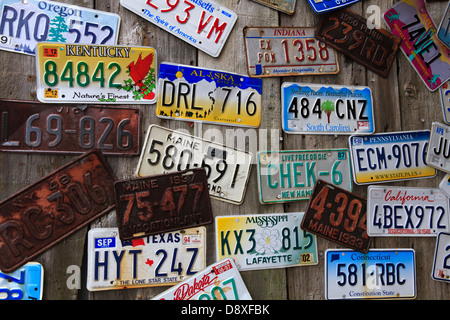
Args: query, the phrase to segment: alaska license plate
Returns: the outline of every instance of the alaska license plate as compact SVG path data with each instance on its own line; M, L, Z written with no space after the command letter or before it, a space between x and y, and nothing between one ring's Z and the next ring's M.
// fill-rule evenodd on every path
M219 216L215 217L216 249L216 256L218 261L227 258L232 258L240 271L255 270L313 265L318 264L316 236L301 229L300 224L303 217L303 212L299 213L269 214Z
M345 189L352 190L352 182L349 149L325 149L323 150L276 151L259 151L257 165L258 173L258 189L261 203L277 203L306 200L310 199L317 179L328 181Z
M448 283L450 282L450 234L442 232L438 234L436 242L434 259L432 273L432 279L440 281L444 281Z
M287 14L292 15L294 12L295 7L296 3L296 0L252 0L254 1L261 4L271 8Z
M156 51L150 47L138 47L60 44L56 43L39 43L37 57L37 97L41 102L56 103L97 103L120 104L124 103L149 104L156 102Z
M427 165L426 161L428 142L430 138L430 130L423 131L409 131L389 133L374 134L370 136L353 136L349 137L349 144L351 153L353 176L355 183L361 185L366 184L407 180L434 177L436 174L436 170Z
M244 27L244 40L247 63L247 71L250 77L256 77L291 76L308 75L316 75L337 74L339 71L339 63L335 49L320 41L314 38L314 32L315 28L311 27Z
M0 300L42 300L43 292L44 269L43 269L42 265L36 262L29 262L13 272L7 274L0 271Z
M447 81L439 88L441 105L443 109L443 119L446 124L450 124L450 87L449 89L450 82L448 81Z
M344 299L414 299L416 296L416 282L415 251L412 249L371 249L368 253L364 254L348 250L338 250L330 249L325 251L325 297L327 300Z
M343 7L351 5L360 1L362 0L308 0L313 9L316 13L322 13L339 9L343 8Z
M40 0L0 0L0 49L13 52L36 55L37 43L42 42L77 43L115 45L118 37L120 21L120 16L113 13L52 1Z
M156 110L156 115L161 118L188 121L197 121L218 124L249 127L259 127L261 122L262 104L262 80L251 78L247 76L227 72L184 65L165 63L161 63L159 67L158 96Z
M450 174L450 127L446 125L442 124L438 122L432 122L431 134L428 148L426 158L426 162L429 166L445 172Z
M444 44L448 47L450 47L450 3L448 3L446 8L445 13L442 19L437 32L437 38Z
M245 191L248 181L253 157L251 153L231 148L215 142L211 142L179 131L176 131L155 125L151 125L148 130L136 171L136 176L142 177L196 168L205 168L208 182L208 189L211 197L216 199L238 204L243 202Z
M176 1L164 0L121 0L120 4L129 10L159 27L164 30L204 52L214 57L218 57L237 19L236 13L214 1L210 0L203 1L193 0Z
M283 83L281 88L282 102L282 123L283 131L287 133L304 134L343 134L347 135L354 134L372 134L375 130L372 100L372 94L369 87L355 86L357 87L347 86L294 83Z

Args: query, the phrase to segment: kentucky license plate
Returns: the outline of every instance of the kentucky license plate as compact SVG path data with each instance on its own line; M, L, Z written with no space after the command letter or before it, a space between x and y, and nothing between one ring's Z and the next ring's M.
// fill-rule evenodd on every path
M44 269L43 269L42 265L36 262L29 262L13 272L7 274L0 271L0 300L42 300L43 290Z
M450 282L450 234L442 232L438 234L435 248L435 252L432 273L432 279L440 281L444 281L448 283Z
M262 80L227 72L184 65L165 63L161 63L159 67L158 96L156 110L156 115L161 118L189 121L197 121L217 124L252 127L260 127L262 107L261 99L262 93Z
M428 149L426 157L426 162L429 166L445 172L450 174L450 127L442 124L438 122L432 122L431 134Z
M416 282L415 251L411 249L372 249L367 254L363 254L348 250L336 250L330 249L325 251L325 298L329 300L342 299L414 299L416 296Z
M0 0L0 49L8 51L34 55L36 54L37 43L44 42L99 44L113 45L117 43L120 21L120 16L116 14L53 1L39 0Z
M303 212L299 213L269 214L246 215L216 216L216 256L218 261L227 258L232 258L240 271L255 270L313 265L318 264L316 236L301 229L300 224L303 217Z
M182 2L178 0L173 1L167 0L121 0L120 4L129 10L173 35L214 57L218 57L237 19L236 13L214 1L185 0Z
M156 102L156 51L150 47L139 47L61 44L55 43L39 43L37 55L37 97L41 102L56 103L100 103L119 104L123 103L150 104Z
M362 0L308 0L313 9L316 13L322 13L326 12L343 8L343 7L351 5L360 1Z
M282 125L283 129L286 133L307 134L371 134L375 131L372 101L372 94L369 87L355 86L356 87L346 86L293 83L283 83L281 88L282 102Z
M443 119L446 124L450 124L450 91L449 87L450 83L449 81L446 81L439 89L440 95L441 105L443 109Z
M309 27L244 27L244 33L245 47L247 63L247 70L250 77L290 76L305 75L336 74L339 72L339 64L336 51L332 48L314 38L314 32L315 28Z

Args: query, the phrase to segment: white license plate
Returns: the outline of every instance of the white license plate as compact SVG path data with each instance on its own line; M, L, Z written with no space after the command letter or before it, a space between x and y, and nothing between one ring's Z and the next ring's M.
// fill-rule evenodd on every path
M442 85L439 89L441 104L443 111L443 117L444 121L446 124L450 124L450 87L449 89L450 82L448 81Z
M42 300L43 292L44 269L40 263L34 262L29 262L12 272L7 274L0 271L0 300Z
M446 196L450 198L450 174L446 174L444 178L441 181L439 185L439 188Z
M426 162L429 166L445 172L450 174L450 127L446 125L442 124L438 122L433 122L432 125L430 138L428 148L426 159Z
M432 279L439 281L444 281L448 283L450 282L450 233L440 233L437 238L435 252L433 267L432 272Z

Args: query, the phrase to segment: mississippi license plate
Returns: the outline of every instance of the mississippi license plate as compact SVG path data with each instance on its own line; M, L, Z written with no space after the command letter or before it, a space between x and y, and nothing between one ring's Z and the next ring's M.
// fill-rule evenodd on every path
M42 300L43 290L44 269L43 269L42 265L36 262L29 262L13 272L8 274L0 272L0 300Z
M237 18L236 13L214 1L210 0L205 1L189 0L185 0L182 2L178 0L172 2L168 0L121 0L120 4L129 10L175 36L204 52L214 57L218 57L232 29Z
M161 118L188 121L197 121L217 124L252 127L260 127L262 107L261 101L262 91L262 80L252 78L242 75L215 70L177 64L161 63L159 67L158 96L156 110L156 115Z
M437 32L437 38L444 44L448 47L450 47L450 2L447 6L445 13L442 19Z
M332 48L314 38L314 32L315 28L309 27L244 27L244 33L245 47L247 63L247 71L250 77L291 76L304 75L337 74L339 71L339 64L336 51Z
M1 242L0 251L0 269L4 272L11 272L23 265L68 236L110 210L115 206L113 185L116 178L109 165L100 153L92 151L76 159L0 203L0 230L4 230L0 235Z
M346 86L293 83L283 83L281 88L282 102L282 125L283 129L286 133L307 134L371 134L375 131L372 101L372 94L369 87L363 87L359 86L355 87Z
M263 204L270 203L298 201L310 199L317 179L328 181L345 189L352 190L352 182L349 149L325 149L323 150L276 151L262 151L258 153L258 160L257 164L258 174L258 182L260 201Z
M450 127L442 124L438 122L432 122L431 134L428 148L426 158L426 162L429 166L445 172L450 174L450 133L449 131Z
M13 52L35 55L37 43L42 42L76 43L113 45L117 43L120 21L120 16L116 14L52 1L40 0L0 0L0 49Z
M149 104L156 102L156 50L150 47L139 47L61 44L55 43L39 43L37 57L37 97L41 102L56 103L97 103L120 104L124 103Z
M433 267L432 272L432 279L440 281L450 282L450 233L439 233L437 237Z
M449 97L450 91L449 87L450 83L449 81L446 81L439 89L440 95L441 105L443 109L443 119L446 124L450 124L450 95Z
M211 197L216 199L238 204L242 203L246 187L249 178L253 155L251 153L234 149L218 143L209 141L178 131L171 130L160 126L151 125L148 130L136 171L136 176L142 177L196 168L205 168L208 182L208 189Z
M335 250L331 249L325 251L325 298L329 300L342 299L414 299L416 296L416 280L415 251L411 249L372 249L367 254L363 254L348 250Z
M301 229L300 224L303 217L303 212L299 213L269 214L223 216L216 216L216 256L218 261L227 258L232 258L240 271L255 270L313 265L318 264L316 236Z
M295 7L296 3L296 0L252 0L254 1L261 4L269 7L284 13L292 15L294 12Z
M427 153L428 142L430 138L430 130L422 131L410 131L376 134L369 136L353 136L349 137L349 144L351 152L352 166L354 182L361 185L375 183L408 180L422 178L428 178L436 176L436 170L428 166L425 160Z
M313 9L316 13L322 13L339 9L343 8L343 7L351 5L360 1L362 0L308 0Z
M159 295L155 296L152 300L250 300L252 299L239 272L233 259L227 258L209 266L183 282L172 287Z

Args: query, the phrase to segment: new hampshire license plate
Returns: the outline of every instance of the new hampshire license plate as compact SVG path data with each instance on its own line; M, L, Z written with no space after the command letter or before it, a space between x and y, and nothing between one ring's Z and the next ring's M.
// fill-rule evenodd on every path
M43 290L44 270L42 264L35 262L29 262L11 273L4 273L0 271L0 300L41 300L43 295Z

